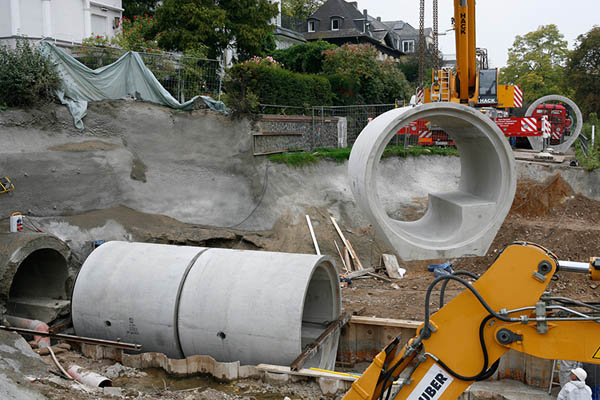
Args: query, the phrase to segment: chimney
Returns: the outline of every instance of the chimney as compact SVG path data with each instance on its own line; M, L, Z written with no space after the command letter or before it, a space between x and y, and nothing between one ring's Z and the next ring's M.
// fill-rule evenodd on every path
M363 33L365 33L367 32L368 16L367 9L363 9L363 19L364 17L363 26Z
M381 18L379 15L377 18L377 21L381 22Z
M367 20L368 16L368 14L367 9L363 9L363 15L365 20Z
M358 8L358 2L356 1L352 1L354 2L349 2L349 4L353 5L357 10Z

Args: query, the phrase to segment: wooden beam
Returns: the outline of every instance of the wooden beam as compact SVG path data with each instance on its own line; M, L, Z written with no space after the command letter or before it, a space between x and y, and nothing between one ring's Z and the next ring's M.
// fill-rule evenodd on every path
M343 250L345 262L348 267L349 272L350 272L354 269L352 264L348 249L344 245L344 250Z
M342 327L351 319L352 313L346 313L341 316L335 321L329 324L325 330L315 341L308 345L302 353L291 363L290 368L294 371L298 371L303 365L307 358L317 353L327 338L335 332Z
M350 279L358 278L358 277L370 274L374 272L375 270L375 268L366 268L366 269L355 271L353 271L347 274L346 277Z
M385 326L391 327L410 328L416 329L424 323L420 321L403 320L371 317L359 316L353 315L350 320L350 323L355 324Z
M339 256L342 262L344 269L347 273L350 272L350 271L347 266L343 256L338 245L336 241L334 239L334 243Z
M340 374L324 372L310 369L300 369L297 371L292 370L290 367L284 366L279 366L267 364L259 364L256 368L261 371L283 374L316 378L327 378L347 381L351 382L355 381L357 377L350 375L340 375Z
M342 232L336 220L333 216L329 216L337 232L345 246L348 248L351 257L357 267L357 269L361 270L364 269L356 253L350 243L345 237Z
M310 233L316 252L317 255L321 255L320 249L317 241L309 215L306 215L306 218Z

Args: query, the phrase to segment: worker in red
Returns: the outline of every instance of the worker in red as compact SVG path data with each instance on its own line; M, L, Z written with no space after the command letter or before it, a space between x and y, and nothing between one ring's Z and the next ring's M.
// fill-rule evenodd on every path
M585 380L588 374L581 368L576 368L571 370L571 380L563 386L561 390L558 395L557 400L592 400L592 392L590 387L586 385Z

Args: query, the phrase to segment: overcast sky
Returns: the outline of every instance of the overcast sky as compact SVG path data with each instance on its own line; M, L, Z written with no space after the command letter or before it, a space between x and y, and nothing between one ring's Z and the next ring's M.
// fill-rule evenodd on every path
M517 35L522 35L535 30L542 25L555 24L568 42L569 48L573 48L577 36L587 32L595 25L600 25L600 0L477 0L477 46L489 49L490 67L501 67L505 65L508 55L508 51ZM419 25L419 0L358 0L359 10L367 9L369 14L374 17L380 16L384 20L404 20L417 29ZM453 0L438 0L439 8L439 29L440 33L452 27L450 20L453 15ZM443 53L455 54L454 32L450 32L445 36L440 36L440 48ZM426 27L432 27L432 0L426 0Z

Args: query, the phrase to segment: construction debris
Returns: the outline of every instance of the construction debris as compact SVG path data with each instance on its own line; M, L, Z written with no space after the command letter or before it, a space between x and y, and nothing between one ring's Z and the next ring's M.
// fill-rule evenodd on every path
M356 270L362 270L364 269L357 255L349 241L345 237L342 232L336 220L333 216L329 216L332 222L345 247L349 252L351 258Z
M395 255L387 254L382 254L382 263L386 270L389 277L393 279L402 279L407 270L400 268L397 259Z
M310 217L309 215L306 215L306 218L307 222L310 232L314 247L315 247L316 253L317 255L321 255L321 253L316 237L315 232L314 232Z

